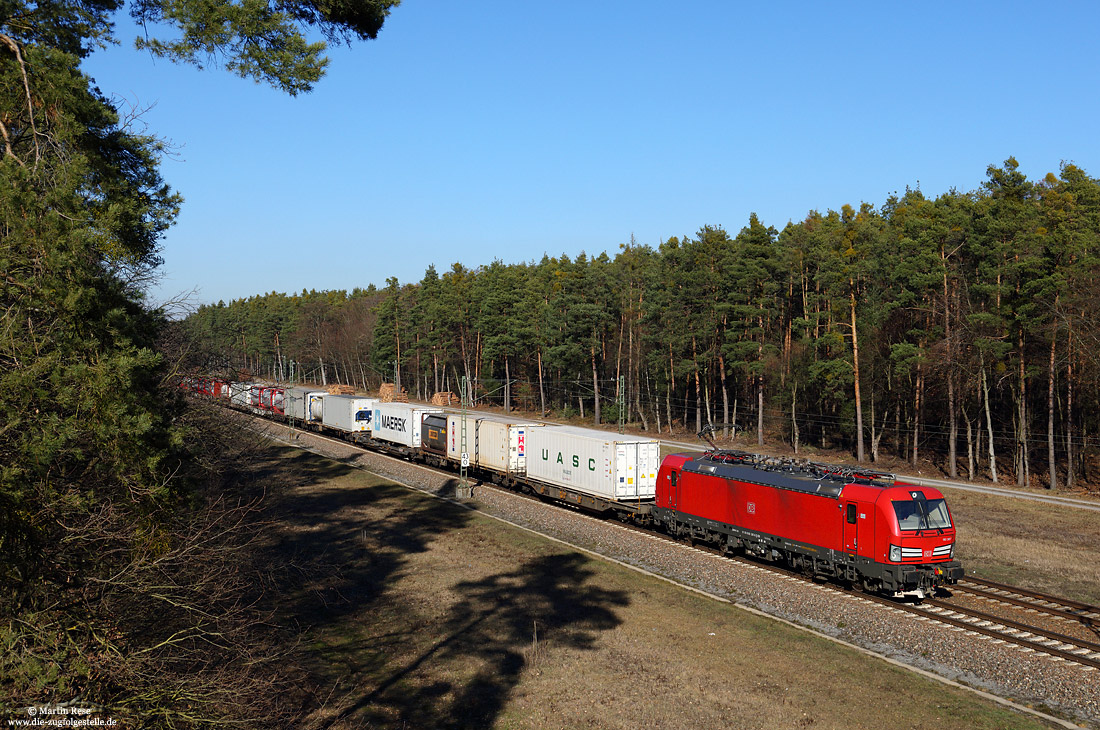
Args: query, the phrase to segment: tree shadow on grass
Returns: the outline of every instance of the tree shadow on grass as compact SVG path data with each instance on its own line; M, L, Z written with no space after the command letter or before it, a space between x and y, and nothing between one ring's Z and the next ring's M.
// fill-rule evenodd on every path
M629 605L626 592L605 589L590 582L594 572L581 554L569 553L531 559L510 572L497 574L478 581L462 582L452 588L460 597L437 627L438 638L426 649L400 667L372 667L372 675L381 679L375 688L342 712L333 725L352 719L373 727L386 726L446 728L489 728L502 711L526 669L536 667L547 647L588 650L595 646L598 634L622 623L614 610ZM374 637L375 642L393 637Z
M268 514L274 525L261 552L271 564L273 607L282 624L296 624L303 627L332 625L348 614L354 614L384 593L388 586L400 579L409 556L427 550L431 542L449 531L462 528L471 518L469 510L444 502L424 498L407 489L333 460L304 455L293 459L296 463L286 489L281 490ZM362 474L362 479L331 483L334 478Z
M444 580L446 599L429 603L443 611L442 615L403 604L401 581L413 570L424 570L424 560L413 566L413 557L432 548L432 543L467 527L474 514L461 506L429 498L370 475L341 479L358 473L347 464L306 455L281 456L258 466L273 498L265 513L269 526L258 545L257 558L268 567L259 605L301 643L290 651L307 671L302 691L307 726L370 727L482 728L491 725L506 706L515 689L549 647L582 650L592 649L600 633L620 625L616 610L629 604L627 594L592 585L593 571L582 555L570 553L531 558L505 571L474 580ZM452 478L438 492L452 494L459 480ZM475 548L484 538L476 537L467 544Z

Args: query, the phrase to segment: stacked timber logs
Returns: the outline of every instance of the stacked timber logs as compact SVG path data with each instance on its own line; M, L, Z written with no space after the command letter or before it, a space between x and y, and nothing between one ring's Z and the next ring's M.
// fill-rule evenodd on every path
M459 404L459 399L454 393L447 391L443 392L438 392L434 394L431 400L431 404L435 406L449 406Z
M404 389L399 389L392 383L382 383L379 393L379 399L383 402L401 402L405 403L409 402L408 396Z
M355 391L354 386L335 384L327 386L327 393L334 395L354 395Z

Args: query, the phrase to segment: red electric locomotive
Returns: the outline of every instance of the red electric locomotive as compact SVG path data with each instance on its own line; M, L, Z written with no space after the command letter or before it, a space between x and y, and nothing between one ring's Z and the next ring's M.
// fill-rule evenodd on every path
M937 586L956 583L963 575L963 568L954 558L955 529L945 499L937 489L901 484L890 474L781 459L734 451L710 451L701 456L675 455L665 458L658 476L654 516L672 534L716 545L729 552L738 547L768 560L782 560L792 568L861 585L866 591L921 598L932 593Z

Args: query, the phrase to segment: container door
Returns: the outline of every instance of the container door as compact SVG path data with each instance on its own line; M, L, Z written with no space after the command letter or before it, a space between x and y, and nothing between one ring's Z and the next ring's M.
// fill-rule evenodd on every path
M659 445L655 443L648 443L639 445L639 495L645 497L655 497L656 480L660 465L659 452Z
M618 443L616 447L615 460L616 464L615 473L616 483L615 488L617 497L630 498L637 496L637 471L638 445L634 443Z
M626 443L627 451L627 457L626 461L627 469L627 492L628 496L635 497L639 497L639 479L640 473L638 468L639 460L639 444L635 443Z
M508 472L521 474L525 473L525 450L526 432L524 427L509 427L508 432L508 436L509 442L508 446L509 452L507 470Z
M843 528L844 538L844 550L850 554L855 554L858 549L858 537L859 507L856 502L844 502L844 524Z

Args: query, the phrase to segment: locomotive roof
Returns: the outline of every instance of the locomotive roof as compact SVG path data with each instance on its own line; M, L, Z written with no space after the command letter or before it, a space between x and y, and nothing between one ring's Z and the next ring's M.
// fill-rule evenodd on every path
M893 474L871 470L855 469L849 466L825 464L779 457L771 457L739 451L710 451L685 463L681 470L765 485L835 498L839 497L846 484L858 484L885 488L894 486L896 481Z

